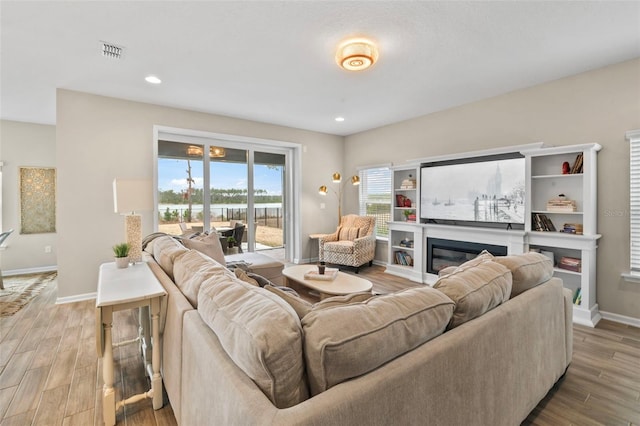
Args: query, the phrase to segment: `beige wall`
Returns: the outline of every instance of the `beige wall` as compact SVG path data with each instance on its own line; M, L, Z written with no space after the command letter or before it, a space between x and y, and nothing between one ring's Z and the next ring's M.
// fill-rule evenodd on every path
M19 191L18 170L20 166L35 167L56 167L56 161L55 126L1 120L0 125L0 138L1 154L0 161L4 162L2 173L2 230L14 229L13 233L6 242L8 248L0 252L1 266L4 274L20 273L26 270L40 270L56 268L57 233L20 235L20 228ZM45 253L45 246L51 246L51 253Z
M598 157L598 232L603 235L599 243L597 267L597 299L601 310L640 319L640 285L625 282L619 275L629 269L629 147L624 135L626 131L640 128L640 59L637 59L444 111L387 126L347 137L345 144L345 170L354 170L359 165L392 162L397 165L409 159L542 141L550 145L568 145L596 142L604 146ZM349 209L356 210L356 205L350 200Z
M302 246L301 255L305 258L310 251L308 233L332 231L336 225L335 212L338 205L331 199L321 200L316 189L336 170L341 171L342 163L343 138L314 132L117 99L64 90L57 90L57 116L56 137L57 141L59 206L58 217L58 233L65 237L60 239L58 252L59 288L58 297L65 298L96 292L98 265L112 260L111 246L124 238L123 218L113 212L111 181L116 177L153 177L153 126L157 125L299 143L304 147L302 155L302 191L301 198ZM147 212L143 217L143 234L152 232L152 214ZM321 201L327 202L327 211L319 211L318 206Z

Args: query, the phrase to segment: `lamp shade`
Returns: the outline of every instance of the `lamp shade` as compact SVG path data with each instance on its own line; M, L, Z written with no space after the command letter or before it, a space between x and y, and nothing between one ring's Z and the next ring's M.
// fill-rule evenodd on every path
M137 211L147 211L153 209L153 195L151 180L147 179L120 179L116 178L113 182L114 213L129 213Z

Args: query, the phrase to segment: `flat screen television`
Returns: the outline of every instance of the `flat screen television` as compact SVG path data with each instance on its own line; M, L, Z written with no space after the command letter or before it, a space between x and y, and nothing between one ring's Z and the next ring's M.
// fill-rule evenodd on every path
M519 153L498 155L468 159L425 163L421 165L421 223L463 224L510 224L523 225L525 218L524 200L525 196L525 160Z

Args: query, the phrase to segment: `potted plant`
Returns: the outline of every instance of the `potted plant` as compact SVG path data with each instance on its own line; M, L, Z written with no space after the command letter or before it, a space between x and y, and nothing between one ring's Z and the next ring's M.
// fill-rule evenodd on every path
M227 242L228 250L229 254L237 254L238 252L238 248L236 245L236 240L233 236L229 236L228 238L227 236Z
M127 243L121 243L113 246L113 250L115 259L116 267L119 268L127 268L129 264L129 253L131 246Z
M413 210L407 209L408 210L404 210L403 212L406 221L411 221L411 217L413 214L413 218L415 222L415 214Z

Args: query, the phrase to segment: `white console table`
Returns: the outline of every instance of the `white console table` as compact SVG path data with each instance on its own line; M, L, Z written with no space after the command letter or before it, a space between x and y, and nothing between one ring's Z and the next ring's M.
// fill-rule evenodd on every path
M103 358L103 417L105 425L110 426L115 425L115 415L117 410L127 404L136 402L151 397L154 409L159 409L163 406L162 395L162 380L160 372L159 318L161 301L166 292L146 263L142 262L123 269L116 268L115 263L105 263L100 266L96 304L96 324L97 330L96 339L98 355ZM138 307L147 310L150 306L151 314L152 353L150 366L145 355L145 368L151 379L151 389L147 392L129 398L116 403L113 385L113 347L123 344L137 342L140 338L117 344L112 343L112 330L113 312ZM148 330L143 329L149 324L143 318L141 331L148 336Z

